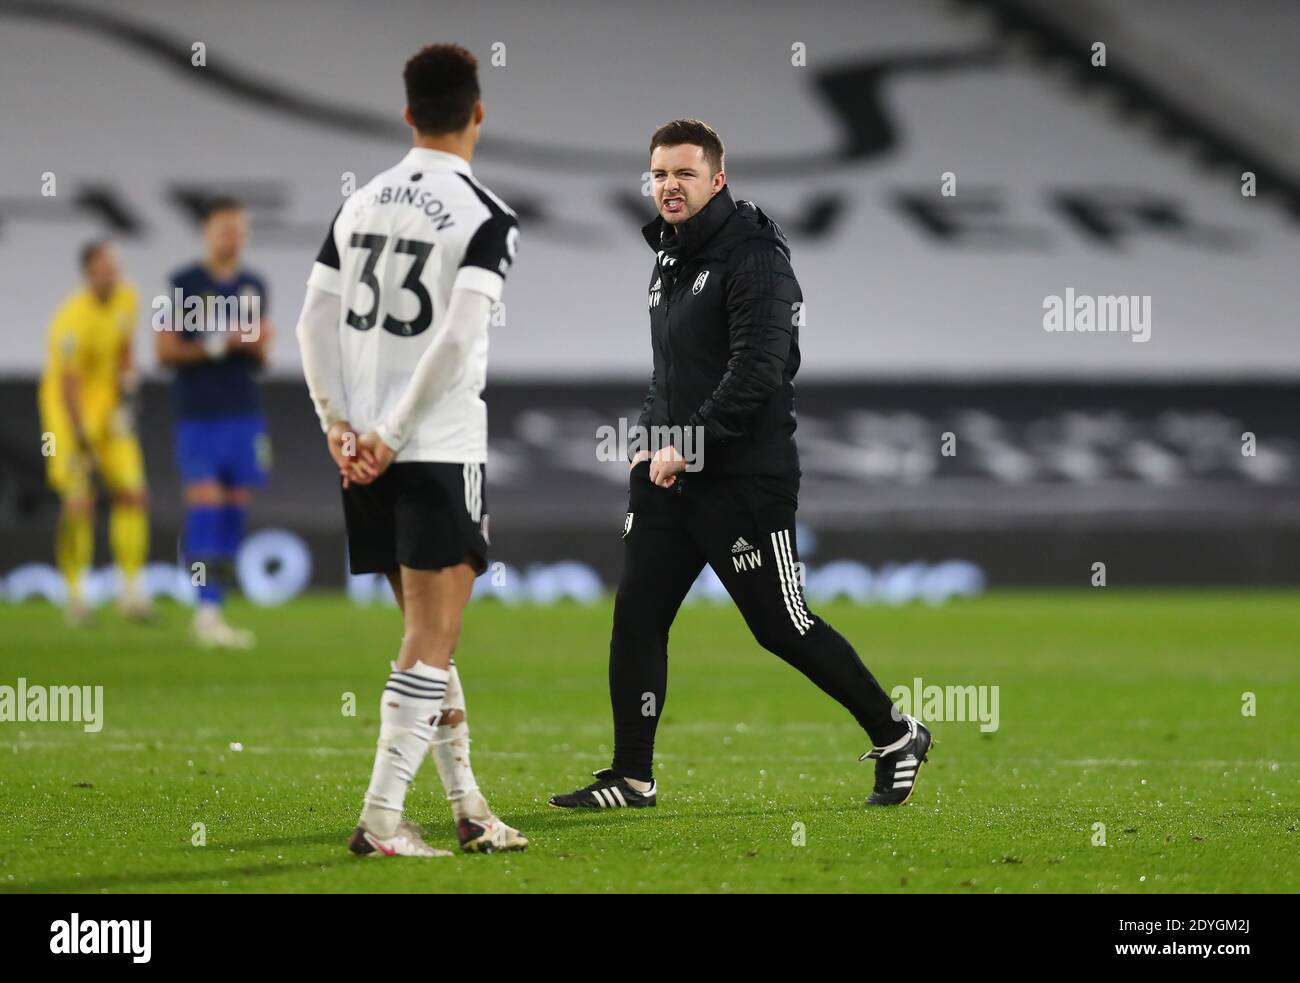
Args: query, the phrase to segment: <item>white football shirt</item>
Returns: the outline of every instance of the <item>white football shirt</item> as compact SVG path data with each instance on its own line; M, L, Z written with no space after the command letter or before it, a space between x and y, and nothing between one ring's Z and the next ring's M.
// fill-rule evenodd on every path
M501 299L505 277L517 250L518 226L514 211L474 179L469 163L455 154L415 147L394 167L381 173L349 197L338 212L308 278L309 285L340 296L339 340L343 382L349 421L359 433L377 429L402 398L416 366L435 334L455 288L466 288L486 295L494 304ZM486 380L488 334L485 320L471 344L468 355L450 386L414 424L395 461L487 462L487 410L481 396Z

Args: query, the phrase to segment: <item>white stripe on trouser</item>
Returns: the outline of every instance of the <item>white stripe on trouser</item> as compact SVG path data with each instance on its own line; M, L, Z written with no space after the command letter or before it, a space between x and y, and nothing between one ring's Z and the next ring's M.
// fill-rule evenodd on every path
M786 609L797 630L801 635L805 633L805 629L797 616L791 598L784 565L778 533L771 533L771 540L781 589Z
M808 617L800 595L798 580L788 550L788 546L782 537L789 531L771 533L771 540L777 565L778 575L786 608L796 629L802 636L813 625Z
M808 628L812 627L812 620L803 600L802 589L793 557L793 553L789 529L782 531L780 535L782 539L788 569L790 573L793 594L796 607Z
M477 464L465 463L463 469L464 494L467 511L473 521L477 522L481 521L482 509L482 473L481 466Z

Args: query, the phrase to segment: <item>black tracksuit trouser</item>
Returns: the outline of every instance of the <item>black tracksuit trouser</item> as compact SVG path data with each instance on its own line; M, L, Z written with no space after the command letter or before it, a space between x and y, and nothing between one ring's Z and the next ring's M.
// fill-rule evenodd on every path
M624 567L615 602L609 673L615 732L614 772L622 777L651 781L655 732L666 699L668 634L681 603L706 563L712 567L736 604L759 645L785 660L848 710L878 746L890 743L906 733L906 726L894 716L892 702L845 638L807 608L801 587L794 527L798 488L798 476L705 477L702 473L681 476L682 489L662 489L650 482L648 461L632 469L624 537Z

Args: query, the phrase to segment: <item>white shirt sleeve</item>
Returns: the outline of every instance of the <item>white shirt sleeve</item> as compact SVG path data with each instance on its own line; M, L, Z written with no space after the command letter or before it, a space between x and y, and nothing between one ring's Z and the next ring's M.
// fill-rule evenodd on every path
M306 383L323 431L327 431L335 423L349 418L343 379L339 326L342 303L338 294L316 286L308 285L296 331L301 352Z
M308 280L309 285L336 295L342 294L340 268L340 259L335 236L338 221L346 205L346 201L336 213L310 272Z
M491 317L493 297L475 286L465 285L462 276L458 276L439 330L422 355L400 400L388 417L376 428L381 440L396 452L406 443L414 426L434 403L444 395L463 367L475 338Z

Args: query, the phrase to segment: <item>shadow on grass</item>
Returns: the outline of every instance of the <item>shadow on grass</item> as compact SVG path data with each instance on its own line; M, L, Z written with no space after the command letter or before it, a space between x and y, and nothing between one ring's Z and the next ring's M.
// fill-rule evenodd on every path
M349 827L337 832L320 832L302 836L257 838L230 842L223 840L213 840L211 846L227 850L247 850L328 844L335 844L345 846L353 828Z
M571 829L579 826L629 828L641 823L659 827L689 824L697 826L703 821L741 819L779 821L806 820L810 817L859 817L870 814L861 806L830 805L809 807L801 805L788 810L753 808L719 809L711 808L694 811L685 808L611 809L584 809L562 810L548 807L535 811L522 811L512 814L526 836L538 831ZM433 832L437 827L424 825L425 832Z
M0 885L0 894L89 892L169 885L194 885L227 882L226 887L235 892L246 888L242 881L313 869L320 872L368 862L346 854L347 829L292 837L272 837L211 844L219 850L266 850L286 847L335 846L328 859L300 858L292 862L270 863L206 870L136 871L87 877L63 877ZM521 810L515 817L526 834L606 828L622 830L645 824L657 827L673 827L683 824L699 824L702 815L686 810L561 810L544 807L540 810ZM757 808L709 810L702 817L709 820L728 819L786 820L779 810ZM448 821L421 824L433 845L454 847L455 829ZM838 806L793 809L789 816L806 819L811 816L861 816L863 809ZM547 855L553 852L534 843L530 853ZM445 835L454 841L447 845L439 842Z
M269 877L307 869L302 862L289 863L272 863L215 870L143 871L85 877L66 877L0 886L0 894L49 893L69 893L142 887L149 885L188 885L226 881L231 889L240 891L243 879ZM345 857L330 863L312 862L309 866L318 870L359 862L356 858Z

